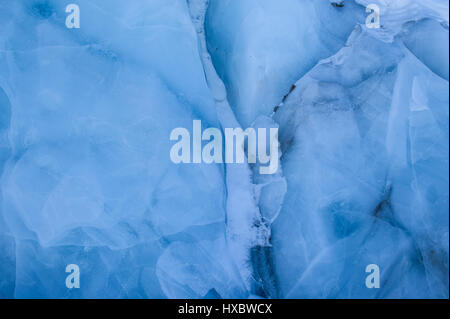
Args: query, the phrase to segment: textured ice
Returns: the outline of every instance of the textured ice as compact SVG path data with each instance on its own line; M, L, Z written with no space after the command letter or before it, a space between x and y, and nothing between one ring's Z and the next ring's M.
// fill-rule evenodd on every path
M229 101L242 125L248 127L259 114L268 114L279 103L289 86L299 78L322 58L328 57L342 46L363 10L352 2L341 10L335 10L328 1L315 1L287 0L279 2L268 0L233 1L211 0L206 23L208 39L208 48L212 55L216 69L227 85Z
M65 4L58 0L0 0L0 298L448 298L449 284L449 97L448 0L245 0L165 0L127 1L75 0L81 10L81 29L67 29ZM259 164L173 164L170 159L170 132L177 127L191 128L193 119L201 119L203 127L279 128L280 166L274 175L260 175ZM80 265L81 288L69 290L65 284L67 264ZM381 289L368 289L365 284L368 264L377 264L381 271ZM380 6L381 28L372 30L365 26L367 4Z
M448 293L448 159L448 82L430 71L400 43L389 44L372 38L364 29L359 28L354 31L347 44L338 54L320 63L298 82L295 90L274 117L281 127L280 138L284 154L283 169L288 182L288 192L279 217L273 225L274 247L282 291L289 297L383 297L390 298L413 297L445 297ZM365 289L361 273L353 272L352 267L361 268L373 262L383 269L389 269L385 279L391 289L379 291ZM303 274L296 280L289 280L297 273ZM361 282L359 287L348 282Z
M160 0L132 6L122 1L104 2L77 1L83 9L83 26L78 30L66 29L64 8L59 1L1 1L2 41L0 64L1 101L2 193L2 249L15 245L15 259L7 255L1 267L16 267L16 275L8 278L15 289L8 291L9 297L165 297L156 270L159 256L177 240L190 242L191 233L209 233L203 241L219 242L223 235L225 189L223 179L223 167L211 165L177 166L170 161L168 137L173 127L188 127L194 118L201 118L205 124L218 126L213 100L205 81L198 50L196 34L185 2ZM82 278L84 289L69 292L64 284L65 266L75 262L83 269Z

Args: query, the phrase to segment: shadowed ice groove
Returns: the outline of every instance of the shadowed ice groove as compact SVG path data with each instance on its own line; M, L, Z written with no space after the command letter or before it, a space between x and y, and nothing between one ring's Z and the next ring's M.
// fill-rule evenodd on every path
M0 299L8 298L12 298L14 295L16 260L15 251L15 240L4 220L2 207L0 206L0 273L2 274L0 278ZM4 165L11 153L9 140L8 137L8 130L10 126L11 116L11 104L7 95L1 86L1 81L0 83L0 177L3 172ZM0 204L2 203L3 199L2 193L0 190Z
M230 163L225 165L227 193L226 206L226 242L236 268L247 291L247 296L257 295L265 297L276 298L278 293L275 285L274 270L272 266L272 260L270 242L270 222L266 221L261 205L257 201L258 185L256 185L259 174L256 169L252 170L247 164L236 164ZM240 127L229 104L227 92L224 84L217 74L208 51L205 35L204 21L210 2L205 0L190 0L188 2L193 23L197 30L199 45L199 49L205 72L205 76L212 94L215 100L218 117L222 128L236 128ZM271 127L274 123L268 118L264 124L260 127ZM285 196L283 191L280 197ZM280 180L284 181L281 176Z

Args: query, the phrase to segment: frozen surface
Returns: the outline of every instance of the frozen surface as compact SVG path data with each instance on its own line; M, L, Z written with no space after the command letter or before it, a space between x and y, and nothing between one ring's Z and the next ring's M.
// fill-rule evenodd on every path
M297 83L297 87L274 117L281 127L280 137L284 154L283 167L288 183L288 192L279 217L273 227L276 268L280 277L282 292L289 297L385 297L390 298L413 297L445 297L448 293L448 178L448 82L430 71L400 43L387 44L371 38L365 30L358 28L351 36L346 47L333 57L323 61ZM385 284L391 288L379 291L366 289L363 279L364 273L353 272L353 267L361 269L372 262L387 270L384 278ZM296 280L290 280L298 273L303 274ZM350 284L355 281L360 282L360 287Z
M448 1L440 0L245 0L164 0L126 1L76 0L81 10L81 29L67 29L65 6L60 0L0 0L0 298L448 298L449 282L449 96ZM274 175L260 175L259 164L173 164L170 159L170 132L179 126L190 130L194 119L201 120L203 127L279 128L279 168ZM81 271L81 288L69 290L65 284L67 264L78 264ZM379 5L381 28L372 30L365 26L367 4ZM365 284L368 264L377 264L381 271L380 289L368 289Z
M64 7L57 1L2 1L0 5L1 20L0 77L1 126L0 135L2 180L2 252L15 245L15 254L2 255L2 265L9 274L15 262L16 271L2 292L8 297L167 297L177 296L160 276L159 265L172 262L167 257L158 263L160 256L174 244L196 242L199 235L203 244L214 248L216 256L206 256L212 264L218 255L225 261L229 260L223 244L225 212L225 195L223 167L216 165L177 166L170 161L168 136L174 127L192 127L192 119L202 119L205 125L217 126L214 102L206 83L198 51L196 34L185 1L151 1L133 6L122 1L104 2L78 1L83 10L82 28L75 30L66 29ZM84 271L81 278L83 289L68 291L64 284L65 266L76 262ZM230 275L229 287L242 285ZM210 272L208 276L222 276L223 270L216 274ZM179 255L177 262L190 263Z
M230 0L211 0L206 22L208 47L219 75L223 78L228 90L230 103L238 119L243 126L248 127L259 114L268 115L280 101L291 85L321 59L329 56L342 47L355 24L362 16L363 9L351 2L346 6L337 10L327 1L289 0L280 1L260 0L235 1Z

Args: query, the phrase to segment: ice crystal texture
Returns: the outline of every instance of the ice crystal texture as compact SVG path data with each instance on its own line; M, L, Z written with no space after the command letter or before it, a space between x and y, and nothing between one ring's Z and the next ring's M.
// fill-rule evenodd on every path
M449 298L449 33L448 0L155 0L132 1L73 0L80 8L80 28L66 28L66 3L59 0L0 0L0 298ZM257 164L174 164L170 158L170 132L177 127L191 128L193 120L200 120L205 127L279 128L280 167L274 175L260 175ZM80 266L80 288L70 289L65 285L67 264ZM366 265L380 266L380 289L366 287ZM380 28L367 27L368 4L380 8Z

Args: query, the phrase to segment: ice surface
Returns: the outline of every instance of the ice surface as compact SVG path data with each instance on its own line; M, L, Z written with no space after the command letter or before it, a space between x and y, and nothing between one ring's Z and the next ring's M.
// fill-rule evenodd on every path
M403 32L408 24L420 21L426 19L431 19L440 23L446 24L448 29L449 18L448 5L449 7L448 1L444 0L367 0L356 0L356 2L366 6L371 4L379 7L382 18L380 29L371 29L372 36L388 41L393 41L398 34Z
M225 194L223 168L218 165L175 166L169 159L170 144L168 137L172 128L192 126L192 119L202 119L205 125L218 126L213 99L206 84L197 45L197 37L185 2L160 0L133 5L121 1L105 2L78 1L83 10L82 28L75 30L66 29L64 8L59 1L1 1L0 96L1 113L0 130L2 181L2 214L7 224L2 229L2 251L15 244L16 271L15 290L8 290L9 297L165 297L155 270L159 256L175 242L190 242L191 232L212 233L208 237L212 244L224 235L223 227L217 231L217 225L225 221ZM80 264L84 289L69 292L64 284L65 266L70 263ZM222 258L229 259L222 246L213 248ZM9 274L10 255L2 265ZM9 230L15 240L10 244ZM12 152L8 157L8 141Z
M208 46L217 70L227 86L230 102L242 126L248 127L258 115L270 115L273 109L281 100L293 83L317 63L320 59L328 57L342 47L357 21L362 19L363 9L352 2L337 10L327 1L287 0L279 2L268 0L231 1L211 0L206 22Z
M389 44L372 38L365 29L359 28L354 31L347 44L338 54L320 63L296 84L296 88L274 117L281 127L280 137L284 154L283 169L288 182L288 192L279 217L273 225L274 248L282 293L287 297L333 298L338 297L379 297L396 298L431 297L442 298L448 295L448 243L448 82L430 71L399 42ZM360 277L365 274L352 272L352 267L363 268L372 261L383 269L389 269L381 280L392 288L381 291L368 290ZM348 285L348 281L360 282L360 286Z
M408 31L404 36L404 43L410 50L416 56L428 67L435 73L448 81L449 79L449 37L448 28L434 20L429 19L425 19L418 22L413 26Z
M280 0L165 0L127 1L76 0L81 10L81 29L67 29L65 4L58 0L0 0L0 298L448 298L449 242L449 127L448 0ZM177 127L191 128L193 119L201 120L203 127L279 128L279 168L274 175L260 175L260 164L173 164L170 159L170 132ZM68 289L65 284L67 264L78 264L81 270L81 289ZM365 6L370 3L380 6L381 28L367 29ZM381 289L368 289L365 284L368 264L377 264L381 271Z

